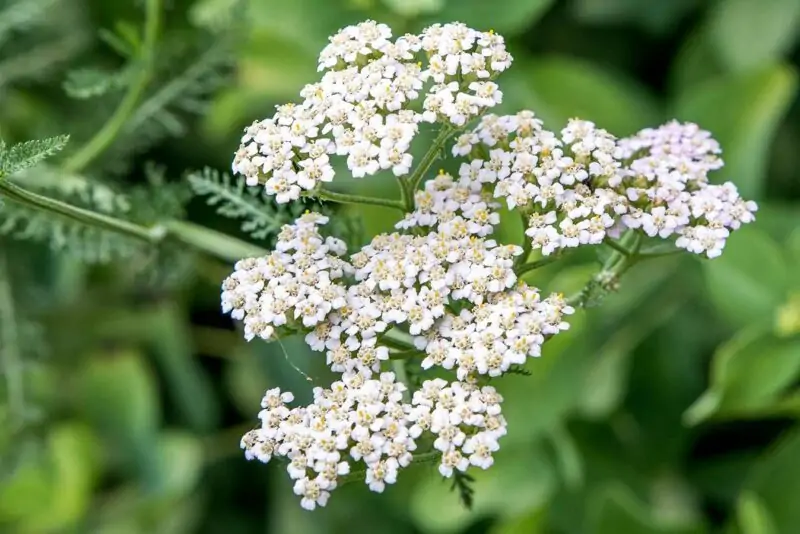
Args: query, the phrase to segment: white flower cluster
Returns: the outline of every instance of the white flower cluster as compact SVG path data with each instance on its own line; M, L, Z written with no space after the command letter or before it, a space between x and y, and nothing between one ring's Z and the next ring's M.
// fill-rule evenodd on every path
M329 313L346 305L346 288L337 281L352 270L349 264L340 258L346 251L346 246L341 240L330 237L324 238L319 234L318 225L327 223L328 218L315 213L308 213L297 220L295 225L286 225L278 236L276 250L265 257L243 259L236 263L235 270L222 284L222 308L224 313L230 313L234 319L243 320L247 341L257 337L267 340L272 339L275 333L275 328L312 327L324 320Z
M514 258L522 249L515 246L498 246L494 241L465 236L457 238L436 231L423 236L388 234L376 236L372 242L351 258L356 283L348 289L346 307L330 314L327 319L306 336L306 341L313 350L326 350L327 362L335 372L359 372L368 377L379 371L381 361L389 359L388 348L378 345L378 336L396 326L405 325L412 336L424 335L434 329L446 313L446 306L457 300L474 304L483 303L491 294L504 291L514 285L517 280L512 268Z
M274 117L255 122L246 129L233 163L233 172L244 176L248 185L264 184L266 190L279 204L297 200L303 191L313 190L322 183L332 181L335 173L330 159L331 155L343 156L353 177L359 178L389 169L397 176L409 174L413 159L409 151L420 122L444 122L459 126L502 101L502 93L491 79L511 65L511 57L506 51L503 38L493 33L478 32L458 23L431 26L418 35L406 35L391 41L391 30L385 25L368 21L344 29L334 36L319 58L319 67L324 73L320 82L306 86L301 92L303 103L278 106ZM422 112L416 111L411 104L423 97Z
M702 131L696 124L681 124L674 121L655 129L646 129L629 138L620 140L618 157L629 163L624 170L622 187L631 204L629 211L621 220L627 228L642 229L647 235L665 238L677 235L676 246L697 254L705 254L710 258L719 256L731 231L753 221L757 206L755 202L742 200L735 185L730 182L719 185L708 185L708 173L724 166L719 156L720 147L707 131Z
M340 381L334 382L329 389L315 388L313 403L305 407L290 408L285 405L293 400L293 395L276 389L268 390L262 401L261 426L245 434L241 441L246 457L267 463L274 457L287 459L287 473L295 481L294 492L301 497L301 505L309 510L326 505L330 492L340 484L344 475L356 475L352 466L363 463L365 482L372 491L382 492L388 484L395 483L400 469L409 465L417 448L416 440L427 430L437 437L433 447L441 452L440 471L444 476L452 476L454 468L464 472L470 464L486 469L493 464L492 454L499 448L497 440L506 433L506 424L501 413L501 396L492 388L456 382L450 384L440 379L425 382L409 404L402 399L407 387L396 381L394 373L382 373L378 379L369 379L358 373L345 373Z
M694 124L669 123L657 129L646 129L632 137L618 140L589 121L571 120L558 136L542 128L542 124L529 110L510 116L487 115L473 131L463 134L453 146L453 155L474 157L460 169L462 178L469 176L493 189L493 197L505 198L509 208L522 210L529 218L527 233L533 246L547 256L559 249L601 243L609 233L625 228L642 229L648 236L666 238L678 235L676 246L710 257L719 256L730 231L754 219L755 203L742 200L733 184L709 185L707 173L722 166L718 143Z
M408 418L413 424L410 430L413 435L418 435L428 429L436 438L432 446L442 454L438 471L445 477L452 477L455 470L463 472L471 465L486 469L493 464L493 453L499 449L498 440L507 433L506 422L501 413L502 398L492 386L479 387L473 384L464 382L448 382L442 379L435 379L424 382L418 391L414 392L412 403Z
M518 289L490 295L487 301L476 305L470 310L463 310L458 314L447 314L434 331L415 340L418 347L425 350L426 356L421 365L425 370L435 365L448 369L455 369L459 381L478 374L499 377L514 365L523 365L529 357L540 357L542 345L547 338L569 328L564 316L574 313L574 309L566 303L561 295L554 295L542 300L538 290L523 284Z
M560 137L542 128L542 123L529 110L510 116L486 116L474 130L461 136L453 147L454 155L480 154L461 167L462 177L470 173L480 182L493 188L494 198L505 198L508 208L521 210L529 216L529 226L526 233L531 239L532 247L547 255L559 249L603 242L608 230L615 225L615 216L626 211L627 200L609 187L600 186L590 187L590 182L616 175L618 164L614 158L615 142L612 136L589 122L573 120L562 130Z
M502 37L458 24L433 25L419 34L393 38L389 27L369 20L336 33L319 56L320 81L302 89L303 103L278 106L275 116L247 127L232 168L251 185L261 185L282 204L335 178L331 156L341 156L356 179L390 169L399 178L412 172L411 145L423 122L442 122L445 129L424 160L425 171L447 136L481 115L479 125L456 138L451 152L462 159L456 176L443 171L416 191L417 179L401 181L405 200L413 193L414 209L395 225L396 233L379 235L347 259L345 242L319 233L328 218L311 212L281 230L275 250L265 257L240 260L222 286L222 310L244 323L244 337L270 340L284 334L301 334L312 350L325 353L327 365L342 377L327 388L316 387L311 405L291 408L292 394L270 389L262 401L261 425L241 439L247 458L268 462L275 456L284 459L303 508L324 507L333 489L361 469L369 489L381 493L418 454L418 443L432 443L433 450L422 454L439 458L439 472L448 478L472 465L487 469L506 429L497 391L486 383L541 355L544 341L569 328L566 318L575 311L561 295L542 296L539 290L518 280L516 273L532 267L522 246L500 244L490 238L499 221L502 203L524 215L530 247L547 256L565 248L599 244L625 229L638 230L651 237L674 238L676 246L711 258L719 255L730 232L753 220L756 205L740 198L734 184L709 185L708 174L722 166L717 142L695 125L673 122L620 140L588 121L573 119L557 134L546 130L530 110L507 116L482 115L503 99L494 77L512 64ZM410 358L417 367L415 392L384 369L390 358ZM423 380L420 374L434 367L452 372L454 380Z
M482 185L469 170L475 167L463 163L461 176L456 183L453 177L442 170L436 178L425 182L425 189L415 193L415 209L396 225L397 229L407 230L416 227L436 229L445 234L460 238L470 235L484 237L492 233L495 225L499 224L500 217L496 210L500 207L483 189Z

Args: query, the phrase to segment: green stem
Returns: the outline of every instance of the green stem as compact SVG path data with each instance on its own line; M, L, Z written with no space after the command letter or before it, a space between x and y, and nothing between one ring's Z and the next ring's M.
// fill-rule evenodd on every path
M612 239L607 238L602 242L606 245L618 252L624 256L630 256L631 252L626 248L619 243Z
M678 250L667 251L663 252L652 252L646 253L648 252L638 254L639 259L652 259L672 256L683 253L686 251L678 249Z
M514 268L515 273L518 277L530 271L543 267L552 263L559 260L561 256L553 254L555 255L548 256L534 262L520 265Z
M390 360L403 360L411 358L417 356L424 355L424 352L417 349L408 349L395 352L391 352L389 356Z
M15 430L23 424L25 418L23 379L16 318L8 273L8 266L6 255L0 252L0 356L6 381L8 401L8 411L12 429Z
M57 214L74 221L132 237L144 241L152 243L160 241L163 236L164 230L160 228L151 229L132 223L89 210L85 209L32 192L5 180L0 182L0 192L12 200L41 211L45 211Z
M406 367L407 361L404 359L393 359L391 362L396 381L407 386L407 389L403 393L403 398L404 402L410 402L410 386Z
M346 194L322 189L316 189L303 195L306 196L338 203L370 205L393 208L401 211L405 211L403 202L396 200L373 197Z
M71 157L65 161L63 167L66 171L76 173L87 167L91 163L111 145L135 110L140 99L151 80L153 63L156 55L156 46L161 24L161 0L146 0L145 7L145 22L141 53L141 62L138 75L131 84L119 105L113 114L99 131Z
M380 342L389 347L401 350L415 350L412 336L396 328L393 328L381 334L379 338Z
M523 234L523 241L522 246L523 250L521 255L516 258L514 265L515 269L523 265L527 262L531 252L532 248L532 240L528 236ZM526 214L520 211L520 216L523 228L525 228L527 223L526 218Z
M446 124L440 131L438 135L427 152L423 157L419 165L411 176L400 185L405 187L404 201L405 203L405 210L410 212L414 210L414 194L418 188L420 183L432 165L439 157L442 148L448 139L455 131L457 130Z
M151 227L147 227L124 220L91 211L29 191L4 179L0 184L0 193L11 200L40 211L50 212L85 225L102 229L133 238L149 244L158 244L169 238L226 261L234 261L246 257L267 255L266 251L256 246L224 234L185 221L167 221Z

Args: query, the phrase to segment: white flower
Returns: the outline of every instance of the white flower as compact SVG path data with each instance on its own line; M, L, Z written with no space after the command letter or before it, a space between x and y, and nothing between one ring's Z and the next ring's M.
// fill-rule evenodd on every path
M310 479L306 477L296 481L294 487L294 494L302 497L301 502L301 506L308 510L313 510L318 506L324 507L327 503L330 493L322 489L319 481Z

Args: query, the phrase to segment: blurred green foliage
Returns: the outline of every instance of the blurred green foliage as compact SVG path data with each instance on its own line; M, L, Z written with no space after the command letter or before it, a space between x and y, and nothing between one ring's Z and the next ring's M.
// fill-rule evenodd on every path
M0 353L3 374L0 437L0 531L18 533L383 533L598 534L789 534L800 532L800 388L800 102L798 92L800 0L170 0L150 82L117 139L97 158L78 166L73 147L82 146L103 126L140 73L143 2L91 0L0 0L0 134L8 144L67 132L73 137L62 163L25 176L25 184L110 214L123 213L141 224L186 210L191 220L266 247L277 218L249 228L219 216L229 183L216 175L195 174L191 185L218 201L212 208L188 197L187 169L227 168L242 127L295 95L315 75L315 56L334 30L369 17L388 23L399 33L454 19L504 34L517 61L500 81L506 110L533 109L553 130L575 115L622 135L673 117L699 122L721 141L727 165L716 177L737 182L743 195L759 201L758 222L734 235L720 260L664 259L634 270L603 306L578 315L569 334L558 337L524 375L501 379L510 431L491 471L477 473L475 507L466 511L433 470L416 466L383 496L356 484L340 488L327 508L310 514L300 509L279 466L247 464L237 450L239 436L252 424L263 390L277 384L307 398L312 384L297 369L323 382L324 364L294 338L279 344L246 344L218 312L219 283L230 267L211 258L168 251L141 243L91 240L70 225L31 218L8 205L0 208ZM592 257L581 256L530 275L537 285L567 292L582 287L592 273ZM360 221L366 234L388 228L392 219L378 207ZM378 178L346 186L389 195L395 184ZM509 224L501 231L510 240L521 230ZM114 258L123 260L96 267L88 263ZM17 238L42 236L42 245Z

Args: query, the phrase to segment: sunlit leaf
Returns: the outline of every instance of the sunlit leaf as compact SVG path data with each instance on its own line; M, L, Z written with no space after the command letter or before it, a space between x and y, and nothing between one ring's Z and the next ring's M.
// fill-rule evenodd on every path
M500 6L494 3L483 0L446 0L443 7L430 22L462 22L472 27L486 31L492 29L500 33L512 35L525 29L534 23L553 4L553 0L507 0Z
M794 431L788 433L776 444L767 450L751 471L744 491L750 491L759 497L765 512L769 514L776 533L790 533L795 531L797 526L800 522L800 508L796 505L796 501L786 496L791 495L797 495L800 491L800 463L796 461L800 454L800 433Z
M709 30L712 42L717 52L727 66L734 71L744 71L762 66L780 59L782 55L790 51L800 32L800 0L760 0L756 2L749 0L723 0L717 4L711 12Z
M654 97L645 89L623 75L583 60L566 57L549 57L526 62L519 61L503 78L504 85L510 93L509 106L529 108L542 118L549 129L561 129L569 119L577 117L593 121L599 126L618 136L631 134L641 128L657 124L662 116Z
M693 522L683 525L669 525L666 521L658 519L651 510L624 486L615 484L602 490L595 496L593 512L590 516L587 532L623 534L699 534L705 532L704 526Z
M471 510L466 509L460 502L457 494L449 491L450 481L439 476L438 472L432 471L429 477L425 478L413 493L410 510L415 522L427 532L436 533L457 532L479 518L486 516L513 517L542 504L555 490L556 478L553 470L542 451L530 446L511 448L504 447L496 455L496 460L491 469L484 471L477 469L470 473L474 476L475 501Z
M778 532L774 525L770 514L759 497L755 494L748 491L741 495L737 504L737 522L742 534L777 534Z
M778 245L765 234L753 228L743 228L728 239L723 256L710 260L704 260L704 270L709 294L719 313L734 324L744 325L763 320L771 316L777 306L785 300L787 293L789 276L785 259Z

